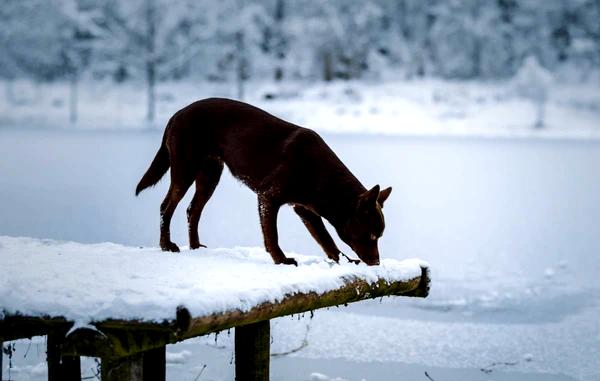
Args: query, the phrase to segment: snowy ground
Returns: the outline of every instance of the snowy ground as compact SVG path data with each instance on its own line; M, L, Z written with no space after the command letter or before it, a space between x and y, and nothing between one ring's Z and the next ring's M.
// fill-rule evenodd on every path
M600 93L596 82L573 85L556 81L547 86L548 100L545 107L545 128L535 130L536 106L532 100L520 96L522 90L511 81L483 83L428 80L404 81L391 80L372 82L335 82L330 84L288 83L278 86L259 83L247 84L247 101L293 122L323 132L339 134L350 133L358 134L511 137L580 138L600 138ZM142 84L128 83L121 85L105 82L87 81L79 85L77 129L146 129L149 125L144 121L146 110L145 90ZM69 85L61 83L43 84L17 81L0 83L5 91L0 91L0 125L16 126L20 128L47 126L69 128ZM159 84L157 91L157 117L152 127L161 128L175 111L196 100L213 96L236 98L235 87L229 83L186 82ZM276 95L275 99L266 99L266 95Z
M273 380L310 380L333 379L381 381L397 377L427 381L426 372L435 380L600 380L600 284L597 275L600 271L598 225L600 218L600 142L577 140L472 139L456 138L403 138L387 136L325 134L325 139L365 185L394 186L394 190L384 209L387 227L379 247L383 258L421 257L431 263L433 282L430 297L424 300L387 299L318 312L313 319L293 317L274 321L272 335L274 353L297 352L273 358ZM90 243L110 241L128 245L156 246L158 238L158 207L168 184L164 181L135 199L133 189L158 147L162 131L92 131L92 125L73 130L39 129L0 128L0 234L80 241ZM210 247L261 246L255 195L226 174L205 210L200 228L200 239ZM232 380L231 337L222 334L169 347L168 377L173 380ZM43 337L17 343L11 378L22 380L42 380L44 375ZM293 213L284 208L279 223L283 250L325 257ZM188 194L173 218L173 241L186 245L185 207L190 198ZM597 111L568 106L576 121L584 114L597 119ZM90 376L96 363L89 358L82 369Z

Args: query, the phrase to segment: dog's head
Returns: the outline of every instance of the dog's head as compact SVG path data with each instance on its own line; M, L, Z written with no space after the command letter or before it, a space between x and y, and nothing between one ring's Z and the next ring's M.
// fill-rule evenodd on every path
M356 206L347 222L338 231L340 238L351 247L358 257L368 265L379 265L378 239L382 236L385 226L384 215L383 217L382 209L393 188L389 187L381 191L378 184L371 189L360 195Z

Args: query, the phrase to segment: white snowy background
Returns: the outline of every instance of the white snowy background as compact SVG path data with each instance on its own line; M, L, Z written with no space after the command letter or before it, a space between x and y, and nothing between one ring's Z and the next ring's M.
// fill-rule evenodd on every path
M431 263L433 283L429 299L385 299L317 312L314 317L296 316L272 321L272 379L277 380L567 380L600 380L600 229L600 3L594 0L552 1L305 1L273 0L167 1L5 0L0 10L0 235L156 247L158 238L158 207L169 183L165 181L135 199L132 191L158 148L164 123L177 109L209 95L243 99L289 121L317 130L365 186L394 186L385 210L387 229L380 243L381 257L399 260L416 256ZM261 247L255 195L225 173L200 222L200 239L211 248ZM169 380L233 380L232 335L225 333L167 347ZM13 357L3 355L3 380L43 380L46 376L44 337L10 343ZM295 215L286 208L279 217L280 240L284 251L324 256ZM186 245L185 207L189 194L172 219L173 241ZM98 366L94 359L84 359L83 376L93 376ZM81 268L83 275L104 270ZM32 258L27 266L43 266Z

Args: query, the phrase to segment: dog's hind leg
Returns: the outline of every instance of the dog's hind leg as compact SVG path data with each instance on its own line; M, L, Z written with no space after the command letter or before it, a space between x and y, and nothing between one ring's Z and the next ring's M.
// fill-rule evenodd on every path
M194 176L188 171L182 170L172 163L171 172L171 183L169 189L165 198L161 205L160 210L161 217L160 224L160 246L163 251L179 252L179 247L170 240L170 221L177 206L193 182Z
M336 262L339 262L339 257L340 251L325 226L320 216L311 210L301 205L295 205L294 210L300 218L312 236L323 249L328 257Z
M212 195L220 179L224 167L223 162L217 159L210 159L202 165L196 177L196 191L187 210L189 240L190 248L195 249L206 246L200 243L198 233L198 224L203 208Z
M275 264L292 264L297 266L296 260L292 258L287 258L281 249L278 243L277 221L277 217L281 204L275 202L269 198L259 195L258 202L260 221L263 233L264 241L266 250L272 257Z

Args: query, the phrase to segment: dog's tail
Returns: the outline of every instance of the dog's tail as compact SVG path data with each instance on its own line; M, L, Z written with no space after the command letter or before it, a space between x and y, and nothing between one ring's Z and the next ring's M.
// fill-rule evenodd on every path
M137 186L135 192L136 196L145 189L149 187L154 186L164 175L170 167L170 162L169 157L168 150L166 146L166 132L160 147L156 155L145 174L143 176Z

